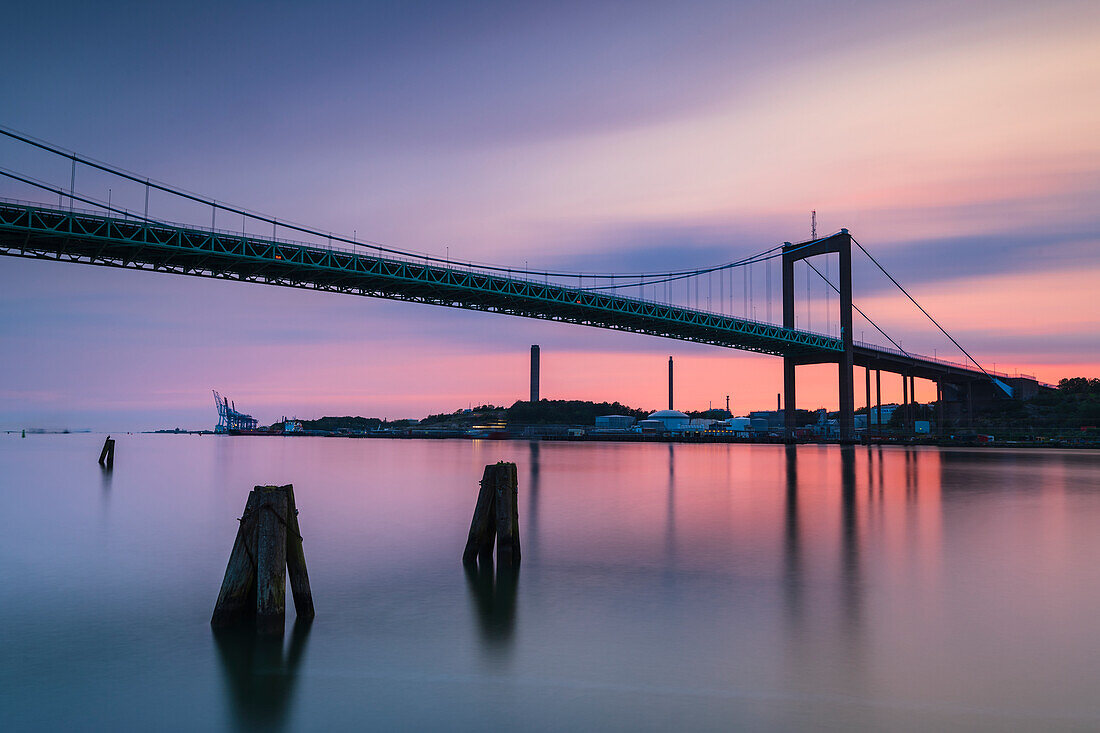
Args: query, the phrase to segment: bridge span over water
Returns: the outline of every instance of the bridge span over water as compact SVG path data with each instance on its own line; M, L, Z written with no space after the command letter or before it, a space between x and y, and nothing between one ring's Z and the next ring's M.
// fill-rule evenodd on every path
M854 439L855 366L865 369L865 405L881 404L881 371L901 374L906 404L910 401L916 377L935 382L941 414L945 402L967 403L967 415L972 401L1028 396L1039 387L1033 378L996 373L981 367L918 355L905 351L852 302L852 237L848 230L798 243L786 243L743 260L711 268L659 274L605 275L603 284L587 273L540 273L488 265L464 265L429 255L417 256L324 233L240 209L159 184L2 128L0 134L27 146L71 159L72 175L67 189L1 169L0 176L58 196L58 206L14 200L0 200L0 255L266 284L420 303L605 328L779 356L784 359L784 403L788 434L794 433L797 365L837 363L841 439ZM673 282L772 260L782 259L782 325L732 315L724 311L624 295L620 278L633 278L643 296L648 285L658 297L662 283L669 294ZM838 336L796 328L795 264L804 261L836 292L840 326ZM145 211L141 214L75 193L77 163L145 188ZM150 189L211 207L210 228L170 223L148 216ZM220 210L271 226L271 237L215 229L213 220ZM895 348L853 341L853 311L867 319ZM807 260L835 254L840 264L836 285ZM858 242L854 243L939 327L937 323ZM312 243L276 237L279 227L293 235L309 235ZM940 328L964 354L966 349ZM76 202L94 209L76 209ZM872 403L872 372L876 397Z
M13 202L0 202L0 254L11 256L258 283L429 304L605 328L781 356L786 363L785 404L794 411L794 367L801 364L836 363L840 366L841 418L842 434L851 437L854 385L851 366L899 373L911 379L919 377L953 389L995 384L986 370L851 341L850 271L841 273L841 310L849 313L840 338L686 307L459 266L418 261L276 239L105 216L101 214ZM815 248L850 248L850 235L845 231L816 242ZM793 286L784 293L784 311L793 310ZM804 243L787 248L801 255ZM1001 382L1021 380L1000 374ZM784 270L795 260L787 257Z

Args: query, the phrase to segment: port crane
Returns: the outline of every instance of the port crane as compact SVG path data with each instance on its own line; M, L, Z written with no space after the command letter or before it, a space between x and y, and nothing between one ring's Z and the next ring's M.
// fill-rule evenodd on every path
M258 421L250 415L239 412L235 409L235 403L230 402L229 398L224 398L214 389L213 394L219 417L219 421L215 429L215 433L222 434L241 431L254 431L257 427Z

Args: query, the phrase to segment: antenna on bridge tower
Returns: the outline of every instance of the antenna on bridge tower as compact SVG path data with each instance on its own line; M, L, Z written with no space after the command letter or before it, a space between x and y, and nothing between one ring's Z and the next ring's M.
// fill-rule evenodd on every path
M811 210L811 236L812 240L817 240L816 227L816 210Z

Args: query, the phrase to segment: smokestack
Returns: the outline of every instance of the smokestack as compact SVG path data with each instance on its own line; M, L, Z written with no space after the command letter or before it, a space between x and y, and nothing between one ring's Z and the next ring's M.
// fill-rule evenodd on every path
M778 412L782 411L781 398L781 393L777 393L777 412Z
M539 345L531 345L531 352L530 379L530 401L534 403L539 401L540 377L540 349Z
M668 409L673 411L673 358L670 354L668 368L668 390L669 404Z

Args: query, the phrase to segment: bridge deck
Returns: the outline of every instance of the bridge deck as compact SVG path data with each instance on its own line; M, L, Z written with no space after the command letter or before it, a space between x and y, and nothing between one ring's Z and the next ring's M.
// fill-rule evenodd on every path
M281 240L102 215L24 203L0 202L0 255L53 260L269 284L415 302L586 325L789 357L803 364L836 362L844 347L839 338L704 311L547 282L539 282L461 266L447 266ZM857 343L853 353L855 365L951 382L963 382L989 378L979 369Z
M278 240L12 203L0 203L0 254L270 284L416 302L594 326L777 355L792 354L831 361L843 347L839 339L738 318L600 292L504 276L463 267L444 266Z

